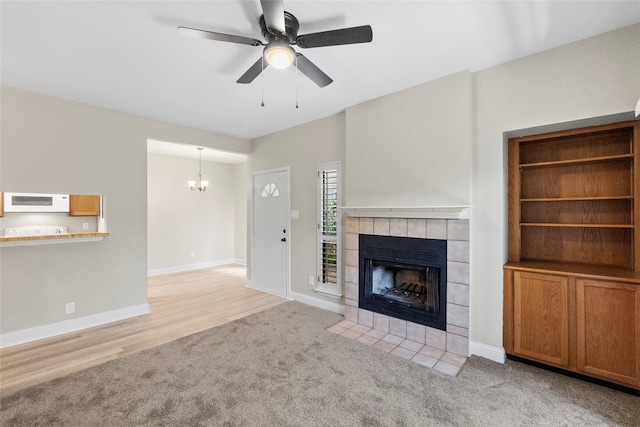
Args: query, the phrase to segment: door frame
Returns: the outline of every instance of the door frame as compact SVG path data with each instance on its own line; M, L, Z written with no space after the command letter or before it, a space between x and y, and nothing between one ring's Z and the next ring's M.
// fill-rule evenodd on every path
M253 288L255 259L255 232L254 221L255 217L254 196L255 187L254 185L255 177L259 175L263 175L280 172L286 172L287 193L287 197L285 201L287 214L285 221L287 229L286 256L287 268L285 274L286 286L284 298L291 299L291 283L290 279L291 275L291 244L292 238L290 213L291 207L291 179L290 166L284 166L265 170L255 171L251 173L250 190L250 234L251 238L250 245L250 269L251 277L248 286Z

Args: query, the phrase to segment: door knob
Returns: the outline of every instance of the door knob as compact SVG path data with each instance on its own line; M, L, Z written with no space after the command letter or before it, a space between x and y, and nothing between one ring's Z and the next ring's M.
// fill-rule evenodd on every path
M283 237L281 240L282 242L286 242L286 238Z

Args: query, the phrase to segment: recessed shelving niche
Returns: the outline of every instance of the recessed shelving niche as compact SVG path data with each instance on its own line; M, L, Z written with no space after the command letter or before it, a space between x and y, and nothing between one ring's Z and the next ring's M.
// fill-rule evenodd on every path
M640 143L640 121L630 121L613 124L510 139L508 149L508 262L504 267L504 346L508 355L539 362L640 390L640 245L640 216L636 202L640 197L640 160L638 154Z

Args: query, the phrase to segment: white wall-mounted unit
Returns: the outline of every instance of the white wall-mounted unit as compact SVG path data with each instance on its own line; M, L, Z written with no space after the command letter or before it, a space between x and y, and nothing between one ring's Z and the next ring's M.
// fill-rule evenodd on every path
M4 212L20 212L24 213L29 212L69 212L69 194L52 194L30 193L20 193L4 192Z

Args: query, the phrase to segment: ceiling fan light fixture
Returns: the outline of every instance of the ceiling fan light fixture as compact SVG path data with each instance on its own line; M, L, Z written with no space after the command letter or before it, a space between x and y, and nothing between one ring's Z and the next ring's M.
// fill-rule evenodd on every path
M277 69L285 69L293 63L295 56L295 51L286 42L280 41L273 41L264 49L264 55L267 63Z

